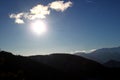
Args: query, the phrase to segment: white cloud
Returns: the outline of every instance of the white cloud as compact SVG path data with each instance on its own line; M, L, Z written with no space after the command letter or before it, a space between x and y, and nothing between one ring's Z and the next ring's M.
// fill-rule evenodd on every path
M11 18L19 19L22 18L22 15L23 17L24 13L19 13L17 14L11 14L10 17Z
M90 50L85 50L75 51L75 53L90 53L96 51L98 49L92 49Z
M40 4L36 6L35 6L31 9L30 10L30 14L28 16L29 19L33 19L40 18L42 19L47 17L45 16L50 14L50 10L49 10L48 6L45 6Z
M93 52L97 50L98 49L94 49L90 50L90 52Z
M44 6L44 5L39 4L35 6L31 9L30 10L29 12L25 12L16 14L12 14L8 17L13 18L15 19L15 23L22 24L20 23L24 23L24 20L23 19L33 20L36 19L43 19L47 17L45 16L50 14L49 6L48 8L48 6Z
M15 19L15 23L22 24L25 22L21 19Z
M82 50L80 51L75 51L75 53L86 53L88 51Z
M71 7L72 3L73 2L69 1L65 3L63 2L65 1L55 1L49 4L50 8L55 10L58 11L62 11L62 12L68 8Z
M22 18L24 14L25 13L20 13L16 14L12 14L8 17L13 18L15 19L15 23L21 24L25 23L24 22Z
M89 53L85 50L80 50L72 52L74 54L84 54Z
M68 8L71 7L72 3L73 2L69 1L65 3L63 2L65 1L55 1L51 3L49 3L49 4L45 6L41 4L39 4L30 9L29 12L22 12L17 14L13 14L15 13L9 15L9 17L15 19L15 23L22 24L26 22L23 20L28 20L41 19L45 19L47 15L51 14L50 13L50 10L53 9L57 11L61 11L62 12Z

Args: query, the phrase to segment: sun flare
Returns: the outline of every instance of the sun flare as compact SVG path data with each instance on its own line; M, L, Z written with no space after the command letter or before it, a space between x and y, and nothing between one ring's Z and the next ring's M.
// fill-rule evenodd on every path
M31 24L31 29L35 34L40 35L44 34L47 30L46 25L43 21L39 20L36 21Z

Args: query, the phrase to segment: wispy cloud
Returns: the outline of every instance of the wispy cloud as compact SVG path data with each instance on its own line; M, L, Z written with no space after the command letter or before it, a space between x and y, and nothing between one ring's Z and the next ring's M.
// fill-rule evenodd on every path
M8 17L13 18L15 19L15 23L22 24L25 22L22 20L22 18L24 14L25 13L20 13L16 14L12 14Z
M88 52L93 52L97 50L98 49L93 49Z
M90 53L96 51L98 49L92 49L90 50L85 50L75 51L75 53Z
M25 22L21 19L17 19L16 18L15 23L22 24Z
M21 12L16 14L14 13L10 14L9 17L15 19L15 23L21 24L25 23L26 18L28 20L41 19L45 19L47 15L49 15L52 8L54 10L63 12L64 11L68 8L71 7L72 3L71 1L66 2L62 1L54 1L52 2L47 5L45 5L39 4L30 9L28 12Z
M84 50L79 50L81 51L75 51L75 53L86 53L88 51Z
M62 11L62 12L68 8L71 7L72 3L71 1L65 2L64 4L64 1L55 1L49 4L50 8L55 10L58 11Z

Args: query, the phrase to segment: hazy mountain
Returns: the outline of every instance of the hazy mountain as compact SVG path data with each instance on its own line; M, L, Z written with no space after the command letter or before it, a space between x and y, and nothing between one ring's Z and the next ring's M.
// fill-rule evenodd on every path
M112 67L116 68L120 68L120 61L111 60L105 63L103 64L108 67L110 67L114 68Z
M116 47L112 48L105 48L99 49L89 53L75 53L75 55L83 56L83 57L94 60L101 63L105 63L111 60L120 61L120 47Z

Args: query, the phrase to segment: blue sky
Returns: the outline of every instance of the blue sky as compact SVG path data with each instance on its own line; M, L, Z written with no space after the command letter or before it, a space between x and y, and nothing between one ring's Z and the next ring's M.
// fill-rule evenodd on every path
M5 50L13 52L16 54L26 55L35 54L44 54L58 52L72 52L85 50L88 51L92 49L96 49L106 47L111 47L120 46L120 35L119 37L120 31L120 1L118 0L71 0L72 4L72 6L63 11L64 12L60 11L50 10L50 14L46 16L44 20L47 26L48 30L45 34L38 36L37 36L31 32L30 27L30 23L33 21L28 20L23 24L18 24L14 22L15 21L8 16L13 13L28 12L30 9L39 4L46 5L54 1L55 0L12 0L8 2L8 0L1 0L0 3L0 49ZM68 0L63 1L68 2Z

